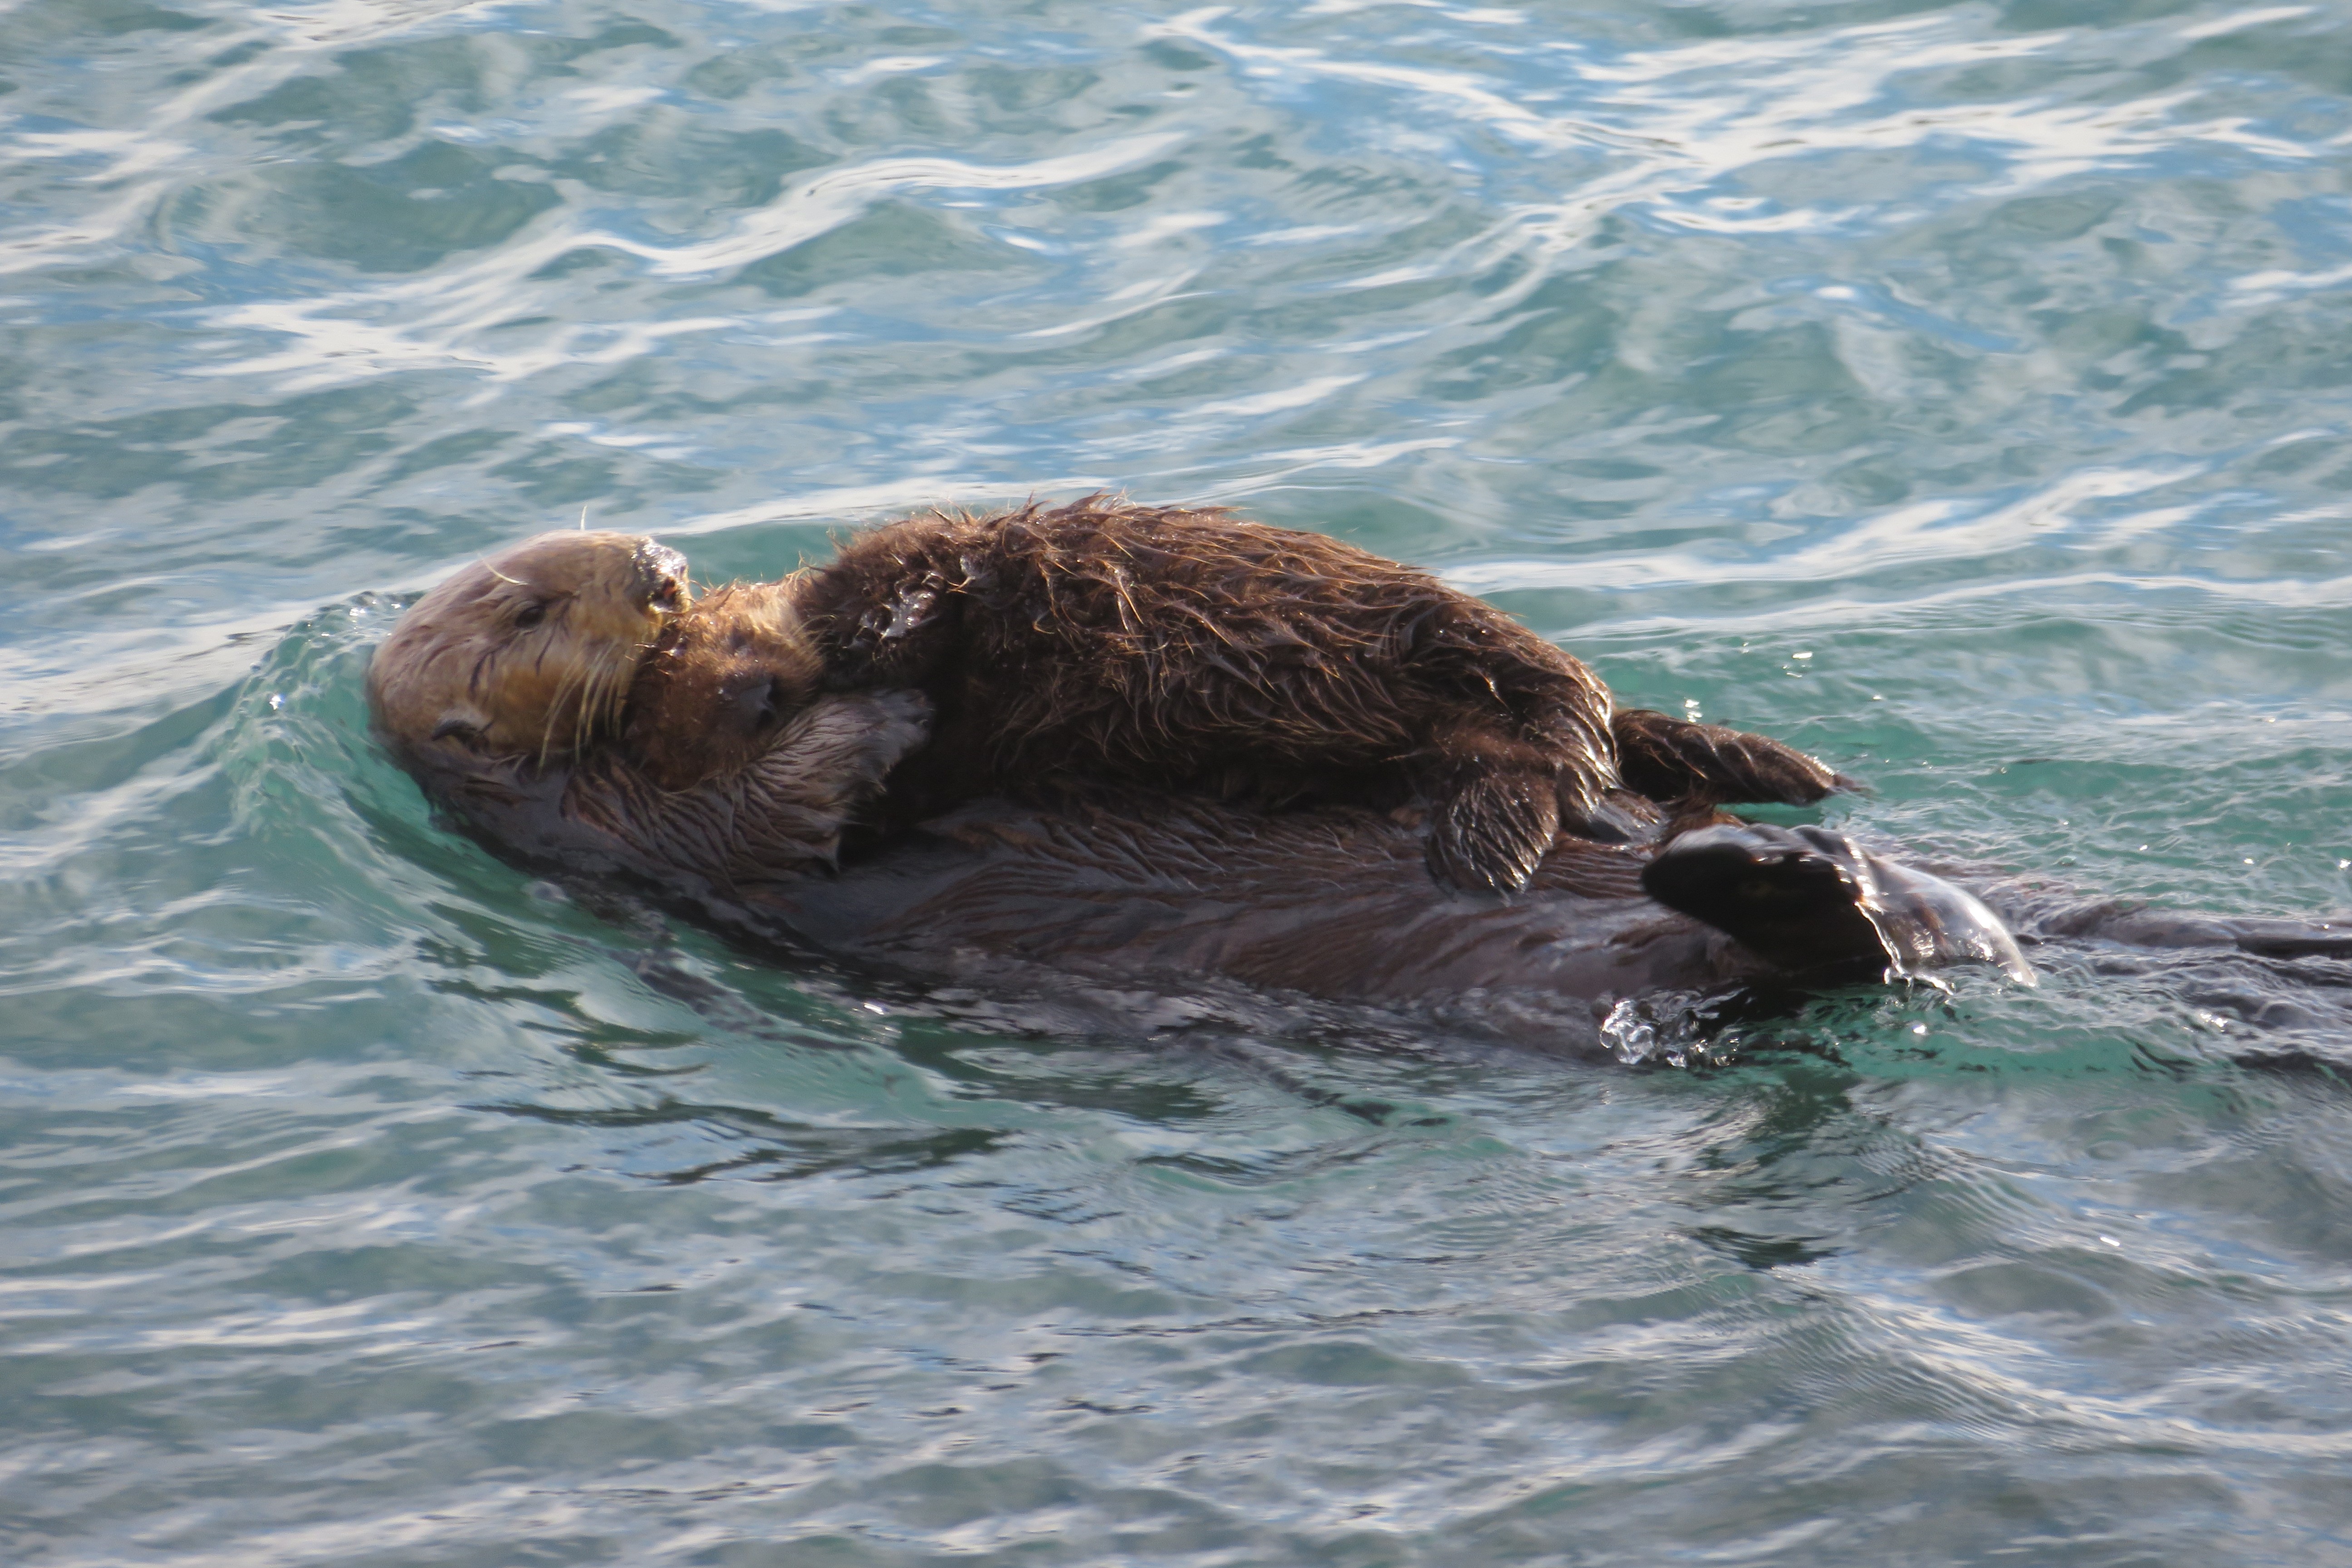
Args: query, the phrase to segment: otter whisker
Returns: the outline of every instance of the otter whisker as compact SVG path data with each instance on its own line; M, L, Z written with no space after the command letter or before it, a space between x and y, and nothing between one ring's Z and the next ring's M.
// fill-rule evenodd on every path
M604 662L599 673L593 713L593 730L600 735L617 726L636 661L650 643L634 646L625 650L616 649Z
M591 689L583 698L583 739L602 735L618 727L638 662L654 645L652 638L613 648L599 658Z
M586 744L603 731L609 690L620 662L614 652L609 650L599 654L595 661L585 669L577 702L573 724L574 748Z
M616 649L604 649L569 673L549 705L549 722L542 735L540 761L542 767L554 746L557 728L565 717L566 704L570 703L570 733L565 750L576 751L603 732L610 696L606 688L629 660L628 654Z
M541 734L541 741L537 761L539 766L544 770L553 746L556 730L567 700L585 678L592 667L584 666L566 672L548 705L547 719Z

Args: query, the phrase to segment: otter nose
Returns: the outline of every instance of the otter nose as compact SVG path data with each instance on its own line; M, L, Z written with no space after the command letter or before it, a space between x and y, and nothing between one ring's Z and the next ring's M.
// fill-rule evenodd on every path
M689 601L688 563L679 552L647 540L639 545L635 554L635 595L644 607L674 614L684 609Z

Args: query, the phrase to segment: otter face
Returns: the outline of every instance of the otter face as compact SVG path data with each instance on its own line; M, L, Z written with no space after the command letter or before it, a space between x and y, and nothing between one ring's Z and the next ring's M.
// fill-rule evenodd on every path
M457 748L491 757L569 758L614 726L644 656L668 620L689 604L686 562L678 552L644 538L610 532L543 533L464 570L439 584L411 608L372 661L367 685L377 724L392 741L411 748Z
M824 662L806 634L793 600L794 581L784 583L733 586L715 591L667 626L630 691L621 732L623 752L638 770L662 788L678 792L739 769L763 755L785 725L817 700Z

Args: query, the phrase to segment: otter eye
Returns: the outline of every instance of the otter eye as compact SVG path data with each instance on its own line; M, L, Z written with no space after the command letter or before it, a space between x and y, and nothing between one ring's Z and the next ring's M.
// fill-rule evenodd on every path
M542 602L533 602L524 605L515 613L514 625L520 628L529 628L538 626L545 619L548 606Z

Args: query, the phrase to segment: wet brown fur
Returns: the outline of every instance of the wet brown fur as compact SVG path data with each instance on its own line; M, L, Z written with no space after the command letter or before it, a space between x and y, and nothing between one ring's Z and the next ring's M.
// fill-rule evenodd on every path
M1633 766L1622 782L1648 799L1695 807L1723 800L1817 800L1836 780L1826 768L1774 742L1640 710L1613 714L1608 690L1587 667L1483 601L1338 540L1247 521L1220 509L1154 508L1098 495L1061 507L917 517L852 538L831 565L779 583L716 594L668 627L633 691L623 743L642 767L674 789L721 775L758 755L777 725L821 690L918 689L934 705L934 739L889 780L893 817L907 822L985 794L1036 795L1064 784L1129 783L1263 805L1339 803L1423 808L1432 871L1456 887L1521 888L1560 830L1616 839L1654 831L1662 814L1620 786L1620 744Z
M662 788L677 792L734 773L765 755L787 721L816 701L825 686L825 663L792 603L796 579L782 583L730 585L714 590L666 626L638 669L621 723L621 750L645 776Z

